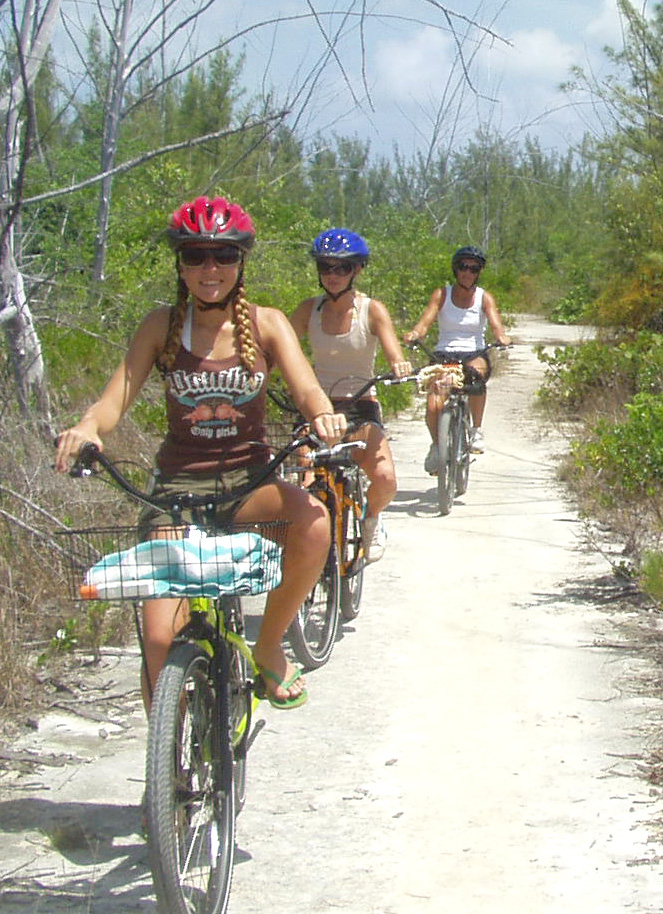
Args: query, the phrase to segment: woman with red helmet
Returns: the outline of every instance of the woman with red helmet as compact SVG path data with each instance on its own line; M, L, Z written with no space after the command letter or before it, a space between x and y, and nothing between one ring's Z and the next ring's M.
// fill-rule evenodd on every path
M487 354L485 336L486 326L490 326L497 343L509 346L510 340L505 331L494 297L478 285L479 275L487 262L482 250L474 246L466 246L457 249L452 258L451 265L455 280L453 284L435 289L421 317L413 329L404 336L406 343L424 337L437 318L439 334L435 349L440 361L462 361L468 377L477 380L480 390L470 395L469 402L473 424L471 446L473 453L484 453L482 422L486 401L486 383L490 374L490 365ZM424 463L425 471L435 476L438 467L437 436L437 417L446 399L444 391L428 393L426 420L432 441Z
M254 653L263 674L268 698L275 707L286 709L301 705L306 699L305 685L299 671L286 659L281 643L285 631L322 571L330 543L329 517L323 505L301 488L273 477L247 496L240 491L268 461L264 423L267 379L271 368L278 365L302 414L320 437L329 442L340 440L346 428L345 416L334 414L333 406L320 386L285 315L277 309L249 304L244 295L244 262L256 239L251 218L240 206L221 197L199 197L173 212L166 234L176 256L177 294L175 305L156 308L142 320L125 357L98 400L87 411L78 424L59 435L56 468L63 472L87 440L100 446L132 404L154 366L158 368L165 382L168 432L156 456L155 491L217 491L220 486L237 496L227 513L239 522L289 520L281 586L270 592ZM145 601L143 613L146 662L144 692L147 703L173 637L186 620L187 602L164 599ZM170 522L146 510L141 520L155 527Z
M310 342L316 374L323 388L331 398L335 408L346 412L348 417L365 423L353 437L366 442L366 449L352 455L365 472L369 482L366 516L363 521L363 537L367 562L375 562L383 556L387 535L380 515L396 494L396 475L391 451L383 428L380 406L373 389L347 411L342 398L353 395L364 382L375 375L374 363L378 342L397 377L407 376L411 370L410 363L404 358L389 312L383 303L356 290L353 285L369 259L370 251L363 237L345 228L331 228L319 234L313 241L310 252L316 264L318 279L323 294L305 300L296 308L290 319L300 339L307 335Z

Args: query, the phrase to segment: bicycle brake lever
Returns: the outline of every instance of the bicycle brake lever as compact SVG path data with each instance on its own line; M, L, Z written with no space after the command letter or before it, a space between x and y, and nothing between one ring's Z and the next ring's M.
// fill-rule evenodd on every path
M92 465L100 453L98 448L93 442L87 442L83 444L77 457L69 471L69 475L76 478L89 477L99 473Z

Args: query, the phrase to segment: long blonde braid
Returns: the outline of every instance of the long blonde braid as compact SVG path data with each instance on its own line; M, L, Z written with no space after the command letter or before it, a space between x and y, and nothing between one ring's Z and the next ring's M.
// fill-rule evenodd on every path
M189 292L185 282L178 273L176 301L171 313L167 335L163 350L156 365L165 381L167 372L172 368L180 345L189 298Z
M243 276L236 293L233 305L234 322L236 331L240 360L250 374L254 375L257 352L248 303L244 296Z

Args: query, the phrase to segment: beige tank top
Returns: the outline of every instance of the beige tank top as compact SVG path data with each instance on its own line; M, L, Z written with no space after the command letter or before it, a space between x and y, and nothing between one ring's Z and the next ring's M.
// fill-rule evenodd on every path
M309 321L308 334L312 351L315 373L322 387L329 396L334 399L352 395L362 386L364 382L375 375L374 366L378 340L370 331L369 322L369 314L370 296L355 291L351 327L346 334L328 334L322 330L322 307L324 296L319 296L314 300ZM365 396L376 396L374 388Z

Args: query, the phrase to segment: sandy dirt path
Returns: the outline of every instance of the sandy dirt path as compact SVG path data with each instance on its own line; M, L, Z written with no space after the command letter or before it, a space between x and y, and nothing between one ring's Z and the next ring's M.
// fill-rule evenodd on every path
M472 464L469 489L445 519L437 514L434 480L421 469L428 439L420 413L389 424L401 488L386 517L390 546L384 559L367 570L362 610L356 622L345 627L328 666L309 675L310 701L292 714L263 709L266 725L250 753L248 802L238 822L239 851L229 914L324 914L489 914L652 914L661 910L660 848L650 826L661 814L661 800L637 769L652 725L660 719L659 703L631 685L649 672L615 645L620 636L612 607L597 601L597 583L610 574L606 560L586 546L581 525L555 477L554 456L564 444L554 435L543 435L531 405L542 370L530 346L577 332L522 318L513 332L517 344L491 382L485 428L488 449ZM105 719L85 723L58 707L11 747L17 752L39 751L71 756L61 767L14 765L0 780L0 912L154 912L145 848L137 833L145 735L136 686L137 657L108 655L101 669L84 680L92 698L104 684Z

